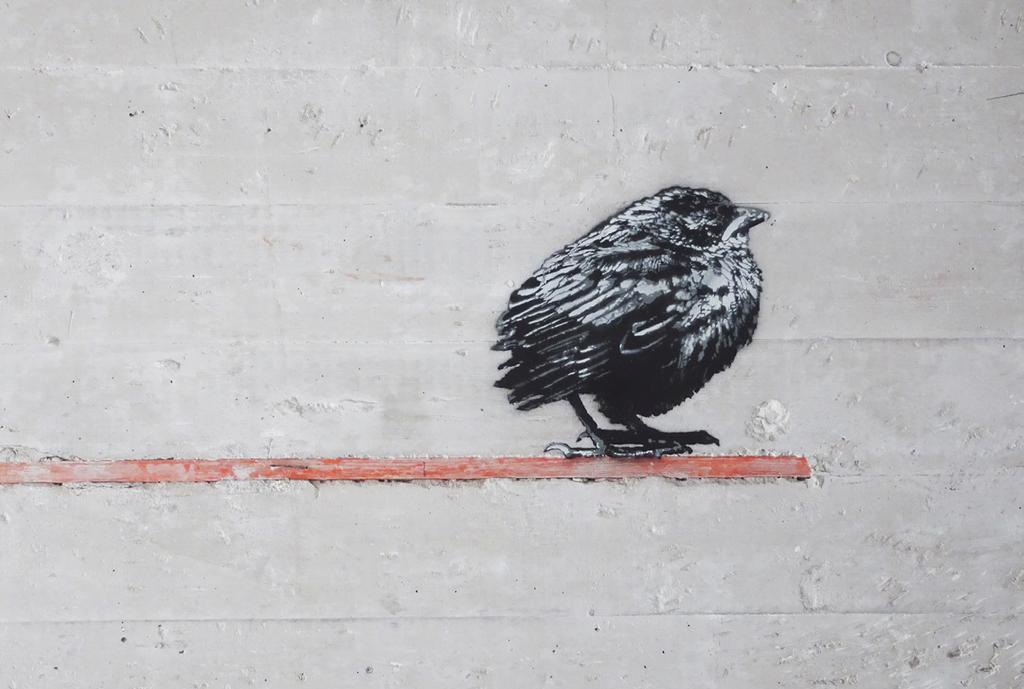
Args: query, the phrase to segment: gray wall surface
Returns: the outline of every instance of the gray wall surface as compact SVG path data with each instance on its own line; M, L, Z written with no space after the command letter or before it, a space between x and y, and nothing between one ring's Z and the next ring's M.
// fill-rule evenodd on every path
M816 473L810 482L505 481L453 484L236 483L219 485L14 487L0 488L0 687L716 687L1024 688L1024 5L1006 0L521 2L12 1L0 11L0 461L142 457L529 454L578 430L568 406L516 413L497 389L493 323L510 290L546 256L628 201L674 183L709 186L774 214L751 240L766 280L756 342L701 393L657 423L667 428L709 428L730 452L795 452L810 456Z

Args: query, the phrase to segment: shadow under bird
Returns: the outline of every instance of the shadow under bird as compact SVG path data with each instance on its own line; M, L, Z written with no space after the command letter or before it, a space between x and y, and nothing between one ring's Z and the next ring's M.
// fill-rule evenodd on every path
M495 385L509 389L509 401L523 411L562 400L569 402L585 429L576 440L590 439L591 447L552 442L546 449L571 457L646 457L691 452L694 444L719 444L708 431L668 432L652 428L641 418L663 414L695 394L712 376L730 366L740 349L750 342L757 323L762 276L748 245L748 230L770 218L766 210L734 205L725 195L708 189L671 187L634 202L545 260L539 269L511 294L507 308L497 321L498 341L492 348L510 353L500 368L507 370ZM601 428L582 402L581 395L591 395L603 415L621 429Z

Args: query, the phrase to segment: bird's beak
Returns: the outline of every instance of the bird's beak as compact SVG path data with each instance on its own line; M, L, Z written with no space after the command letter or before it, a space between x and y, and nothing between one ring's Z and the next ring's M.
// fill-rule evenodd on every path
M771 218L770 213L762 209L751 207L740 206L736 208L739 216L745 219L745 227L748 229L764 222Z
M758 208L741 206L735 207L736 215L725 231L723 237L727 239L736 234L745 232L753 227L766 221L772 216L766 211Z

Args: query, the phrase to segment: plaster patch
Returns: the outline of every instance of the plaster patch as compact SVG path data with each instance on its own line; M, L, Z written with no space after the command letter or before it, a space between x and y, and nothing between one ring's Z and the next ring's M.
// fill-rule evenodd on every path
M778 400L770 399L758 405L752 417L747 423L746 430L748 436L760 441L772 441L789 431L790 414L786 406Z

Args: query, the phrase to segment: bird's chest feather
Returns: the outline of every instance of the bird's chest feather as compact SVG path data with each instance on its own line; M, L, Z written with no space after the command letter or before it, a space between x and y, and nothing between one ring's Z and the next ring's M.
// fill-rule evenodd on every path
M721 364L728 365L739 348L749 343L756 325L761 289L761 273L749 252L738 252L709 257L704 268L697 273L689 285L680 285L680 290L689 290L689 310L679 343L680 347L678 363L681 370L696 367L717 369Z

